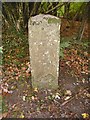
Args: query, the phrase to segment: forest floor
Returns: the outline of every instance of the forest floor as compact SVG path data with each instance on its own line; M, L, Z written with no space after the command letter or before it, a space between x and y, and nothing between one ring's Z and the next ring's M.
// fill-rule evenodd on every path
M31 89L31 84L30 79L31 73L28 73L27 70L30 64L29 60L28 45L24 39L23 42L20 38L20 35L16 35L15 31L11 34L10 35L10 31L3 32L3 55L3 63L2 70L0 73L1 76L2 74L2 81L3 81L0 87L2 88L2 95L0 95L0 98L2 98L3 108L3 115L2 113L3 118L69 118L69 120L76 118L86 119L89 120L90 118L90 87L89 89L90 80L88 74L89 73L88 68L88 50L87 46L88 38L88 33L87 26L86 26L83 38L83 41L79 43L76 41L75 43L75 37L78 31L78 28L80 24L79 22L75 21L74 22L73 26L67 22L68 21L64 19L62 20L61 33L61 37L63 38L67 38L71 40L71 46L68 47L64 49L64 57L60 59L60 63L59 82L59 89L54 91L49 90L51 89L43 90L38 90L37 88ZM14 33L16 36L13 35Z

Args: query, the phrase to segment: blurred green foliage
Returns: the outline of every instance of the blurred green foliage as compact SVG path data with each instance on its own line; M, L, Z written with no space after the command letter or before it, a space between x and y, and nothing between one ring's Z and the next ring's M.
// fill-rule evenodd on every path
M86 4L87 6L87 3L81 2L69 2L71 3L67 2L45 2L41 1L43 2L34 2L30 3L30 2L25 3L21 2L20 4L20 2L8 3L8 4L3 2L2 5L2 10L3 18L2 16L3 21L3 25L4 24L8 26L12 26L11 25L16 28L17 31L21 29L26 30L28 25L28 18L29 20L30 16L33 16L39 14L49 14L60 17L62 16L67 18L68 17L69 19L73 19L73 18L76 14L76 17L81 17L83 13L83 9L84 11Z
M71 38L65 38L67 37L61 39L60 47L60 51L59 54L60 58L64 58L64 52L65 48L68 48L71 44L72 43L68 40Z

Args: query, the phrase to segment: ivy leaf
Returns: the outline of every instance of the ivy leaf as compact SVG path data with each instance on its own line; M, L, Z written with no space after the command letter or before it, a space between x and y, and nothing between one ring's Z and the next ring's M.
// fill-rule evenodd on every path
M70 43L69 41L65 41L61 43L60 46L62 48L64 48L69 47Z

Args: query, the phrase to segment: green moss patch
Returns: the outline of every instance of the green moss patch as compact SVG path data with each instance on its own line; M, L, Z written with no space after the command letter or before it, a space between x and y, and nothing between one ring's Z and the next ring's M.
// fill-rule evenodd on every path
M48 21L49 25L51 23L52 25L52 23L56 24L60 22L60 20L55 18L49 18Z

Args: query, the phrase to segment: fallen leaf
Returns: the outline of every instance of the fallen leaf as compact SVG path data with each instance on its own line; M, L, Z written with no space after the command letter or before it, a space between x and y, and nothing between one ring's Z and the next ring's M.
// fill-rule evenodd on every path
M24 118L25 117L23 113L21 113L20 118Z
M60 96L57 94L56 93L55 99L60 99Z
M89 118L89 114L87 113L82 113L82 116L85 120L85 118Z
M16 80L20 79L18 78L20 77L16 76Z
M2 71L0 69L0 76L2 76Z
M70 99L70 96L68 96L64 99L66 100Z
M88 53L86 52L83 53L85 54L83 55L88 56Z
M34 96L30 97L33 99L31 100L35 100Z
M3 119L4 118L7 117L8 112L6 112L2 114Z
M72 92L70 90L66 90L65 95L72 95Z
M0 120L2 119L2 113L0 113Z
M22 70L25 71L27 69L24 67L22 67Z
M27 100L26 99L26 96L23 96L23 101Z
M33 91L38 92L38 89L36 88L33 89L35 90Z
M89 98L90 98L90 94L88 93L85 95Z

